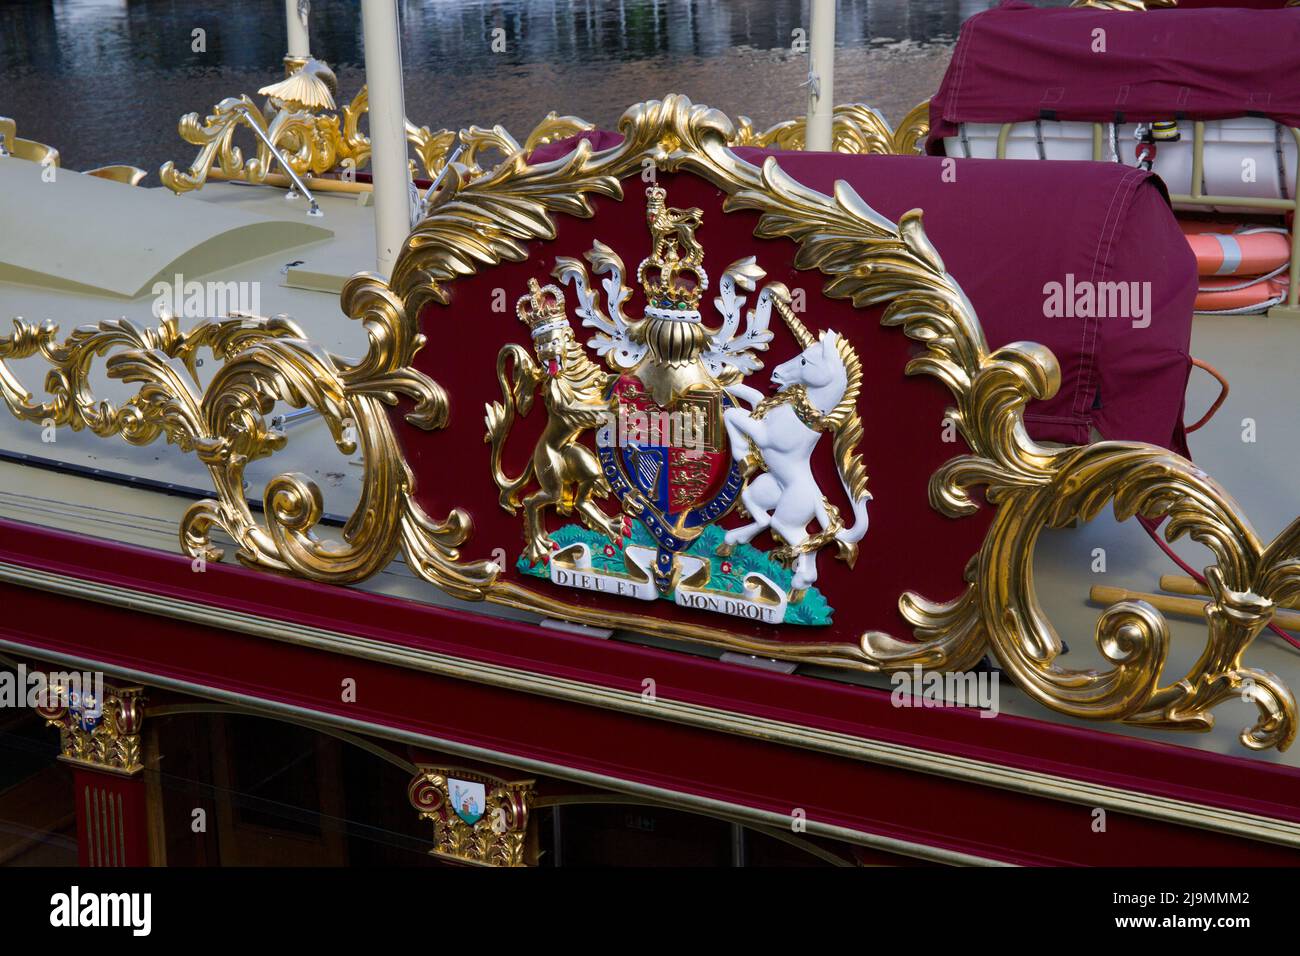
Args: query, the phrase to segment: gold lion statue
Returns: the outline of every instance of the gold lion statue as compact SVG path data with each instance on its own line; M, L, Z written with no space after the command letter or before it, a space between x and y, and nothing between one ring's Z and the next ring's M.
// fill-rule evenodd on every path
M576 513L584 525L619 545L631 529L622 513L610 517L593 501L611 494L595 454L577 440L584 431L608 423L611 413L603 393L612 378L591 361L576 340L565 313L563 293L554 285L540 286L534 278L529 280L530 293L519 299L516 314L530 329L536 361L522 345L506 344L497 355L497 375L504 401L486 404L486 441L492 445L492 473L500 492L500 504L513 515L522 503L525 514L525 556L531 564L549 562L550 552L559 548L547 532L542 512L549 507L564 515ZM527 415L539 386L548 417L525 471L513 478L504 473L502 462L503 446L517 416ZM524 497L526 486L535 479L538 489Z

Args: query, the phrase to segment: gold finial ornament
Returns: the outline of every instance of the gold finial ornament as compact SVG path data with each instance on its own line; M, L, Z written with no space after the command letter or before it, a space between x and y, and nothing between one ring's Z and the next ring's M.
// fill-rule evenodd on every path
M840 104L834 107L832 117L832 151L845 154L913 155L923 153L925 141L929 131L929 99L914 106L894 128L878 110L863 103ZM761 131L754 129L751 119L741 116L737 124L731 145L763 147L787 150L804 150L806 137L806 116L781 122Z

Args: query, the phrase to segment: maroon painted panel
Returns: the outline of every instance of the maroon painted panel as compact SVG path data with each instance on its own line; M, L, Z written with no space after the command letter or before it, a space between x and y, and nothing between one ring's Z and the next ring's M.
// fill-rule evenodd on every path
M1089 809L814 752L462 682L254 637L2 585L4 638L269 700L289 703L644 783L786 813L802 807L812 819L1020 862L1219 864L1296 862L1293 851L1112 813L1106 835L1094 834ZM0 521L0 560L270 617L634 691L651 675L661 699L681 700L1068 777L1290 820L1300 820L1300 774L1290 768L1006 715L988 721L965 709L896 710L885 693L806 677L778 675L620 643L595 640L214 564L200 575L178 557ZM340 703L340 682L354 678L362 692L354 705Z

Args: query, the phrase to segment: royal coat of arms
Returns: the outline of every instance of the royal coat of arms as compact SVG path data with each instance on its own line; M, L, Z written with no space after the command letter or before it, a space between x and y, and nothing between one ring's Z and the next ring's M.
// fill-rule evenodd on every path
M677 604L767 623L828 624L832 611L815 587L818 551L830 544L851 568L868 524L865 468L855 446L863 431L855 409L863 375L858 357L847 340L830 329L814 335L795 314L787 288L776 281L763 286L746 312L747 296L766 275L751 255L725 269L713 302L722 320L716 329L704 324L699 306L710 285L696 231L702 224L702 210L668 208L664 188L648 188L647 219L653 248L635 271L645 297L641 319L628 319L624 309L632 296L623 262L611 248L597 241L583 258L557 257L553 277L577 294L576 316L596 333L587 344L605 364L597 365L576 339L560 287L532 280L516 311L532 335L532 352L514 343L502 347L496 365L504 400L486 405L486 435L501 506L513 513L524 510L524 546L519 569L559 584L644 600L669 599ZM515 477L505 473L502 452L514 422L529 412L539 392L548 418L526 468ZM770 396L744 382L764 365L757 356L769 347L774 310L802 351L770 374L776 389ZM850 518L818 486L811 462L827 431ZM548 530L546 511L576 517L579 523ZM766 554L750 543L765 531L777 546ZM591 285L587 266L602 279L606 308ZM726 529L728 516L742 518Z

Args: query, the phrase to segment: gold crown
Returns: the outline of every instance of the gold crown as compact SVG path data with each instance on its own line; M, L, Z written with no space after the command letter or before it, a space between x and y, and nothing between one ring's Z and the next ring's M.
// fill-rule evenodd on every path
M541 287L535 278L528 279L529 293L518 299L516 310L518 318L528 326L534 338L560 324L567 324L563 292L552 283Z
M695 238L695 231L702 223L702 210L698 208L678 209L666 206L667 191L657 185L647 188L646 216L653 243L652 254L639 264L637 275L646 295L645 316L652 318L700 322L699 304L709 285L708 277L702 265L704 251Z

